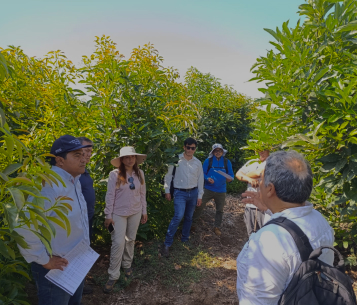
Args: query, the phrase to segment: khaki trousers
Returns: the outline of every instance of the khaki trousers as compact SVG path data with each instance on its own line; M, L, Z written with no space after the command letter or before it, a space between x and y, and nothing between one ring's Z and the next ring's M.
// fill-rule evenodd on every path
M126 268L130 268L133 260L134 252L135 240L137 232L141 217L141 212L130 216L120 216L113 214L114 228L115 229L111 236L112 242L110 257L110 265L108 271L110 280L118 280L120 276L120 267Z

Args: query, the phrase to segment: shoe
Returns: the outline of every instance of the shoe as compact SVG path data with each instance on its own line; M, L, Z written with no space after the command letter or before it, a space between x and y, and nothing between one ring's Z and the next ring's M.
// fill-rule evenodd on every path
M109 279L103 288L103 292L106 293L111 293L117 280L111 280Z
M93 293L93 289L90 285L86 284L84 284L83 290L83 294L89 294Z
M130 280L133 276L133 270L130 266L130 268L124 268L125 278L126 281Z
M167 258L169 257L169 247L165 245L163 245L161 252L162 256L163 256Z
M192 249L192 245L190 241L188 240L181 243L183 244L183 245L189 249Z
M217 236L221 236L221 234L222 234L220 229L217 227L214 228L214 232Z

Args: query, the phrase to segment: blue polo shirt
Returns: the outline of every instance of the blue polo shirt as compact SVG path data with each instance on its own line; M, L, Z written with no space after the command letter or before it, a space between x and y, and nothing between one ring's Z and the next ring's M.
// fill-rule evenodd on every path
M85 172L81 175L79 180L81 184L82 192L83 195L87 204L88 216L89 221L94 215L95 195L95 191L93 187L93 180L90 175L86 168Z
M226 171L224 165L224 160L222 156L219 161L215 156L212 156L213 159L212 166L208 172L209 173L207 173L209 162L209 158L206 159L203 164L203 168L205 184L204 185L205 188L214 192L221 193L225 193L227 192L226 187L226 178L219 174L220 173L215 172L215 170L219 170L227 174L232 177L232 180L234 180L234 175L231 162L227 159L227 164L228 174ZM208 178L212 178L215 182L212 184L208 182Z

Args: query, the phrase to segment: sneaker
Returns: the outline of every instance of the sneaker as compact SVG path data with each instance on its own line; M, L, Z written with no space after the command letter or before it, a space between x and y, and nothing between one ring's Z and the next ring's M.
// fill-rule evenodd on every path
M83 294L89 294L93 293L93 289L90 285L86 284L84 284L83 290Z
M111 293L117 280L111 280L109 279L105 285L103 289L103 292L106 293Z
M126 281L130 280L133 276L133 270L130 266L130 268L124 268L125 278Z
M189 249L192 249L192 245L190 241L188 240L181 243L183 244L183 245Z
M220 229L217 227L214 228L214 232L217 236L221 236L221 234L222 234Z
M169 257L169 247L165 245L163 245L161 251L161 255L167 258Z

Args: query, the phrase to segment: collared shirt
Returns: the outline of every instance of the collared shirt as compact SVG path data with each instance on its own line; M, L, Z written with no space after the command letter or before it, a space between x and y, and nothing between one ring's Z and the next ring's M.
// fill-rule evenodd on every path
M252 234L240 253L237 259L237 292L240 305L276 305L281 295L290 282L294 274L302 263L298 249L292 237L289 232L280 226L272 224L262 228L257 232ZM313 249L323 246L333 246L334 240L334 234L333 230L325 219L318 211L314 210L312 204L307 202L304 206L284 210L283 212L272 214L272 220L281 216L292 221L299 226L308 238ZM334 257L332 251L324 249L322 254L318 259L332 266Z
M87 204L88 218L88 220L92 218L94 214L95 198L95 191L93 185L93 180L90 175L86 168L85 172L81 175L79 180L81 184L82 192L83 195Z
M54 184L51 186L47 184L41 189L41 194L49 199L45 201L45 209L51 208L55 203L57 198L61 196L71 197L72 201L65 201L72 206L72 211L68 210L67 218L71 226L71 233L67 238L67 231L62 228L53 222L52 223L56 231L55 237L52 237L51 244L53 255L63 257L75 247L80 241L84 240L88 245L90 244L89 235L88 217L87 210L87 205L82 193L81 186L79 181L80 175L75 178L70 174L64 170L54 165L51 169L59 175L60 175L65 184L64 187L60 181L57 186ZM16 229L19 234L23 236L30 247L29 249L24 249L19 246L20 252L28 263L35 262L41 265L47 264L50 258L45 247L38 237L28 230L22 228L20 229ZM45 215L48 216L54 217L62 221L55 211L50 211Z
M174 181L174 187L182 189L189 189L193 188L198 187L198 199L202 199L203 193L204 176L202 167L202 163L195 157L192 157L192 159L188 160L184 158L184 154L183 153L179 155L179 159L175 174ZM172 179L172 175L174 166L170 165L168 168L168 172L165 176L164 181L165 193L170 193L170 186Z
M244 166L239 169L243 174L247 174L248 173L265 167L266 161L259 163L259 159L254 159L256 160L250 160L243 165ZM257 192L257 188L251 187L253 186L249 183L248 182L247 191ZM256 208L256 206L252 204L246 204L246 207L255 208Z
M228 172L227 173L224 164L224 157L222 157L218 160L216 156L212 156L212 166L208 172L207 172L210 160L210 158L208 158L204 161L203 165L203 169L205 181L205 188L214 192L222 193L226 193L226 188L227 182L225 177L215 171L215 170L219 170L231 176L232 182L234 179L234 175L232 167L230 160L227 160L227 168ZM215 182L213 184L209 182L208 183L208 178L212 178Z
M117 185L119 170L115 168L109 175L106 197L105 198L106 206L104 212L107 219L112 219L113 214L120 216L130 216L140 212L144 215L148 214L147 213L146 190L145 179L142 185L138 177L133 171L132 176L134 178L133 182L135 186L134 190L130 189L130 183L128 182L124 184L122 182L118 188ZM144 178L144 174L142 170L140 170L143 180ZM127 181L130 177L127 173Z

